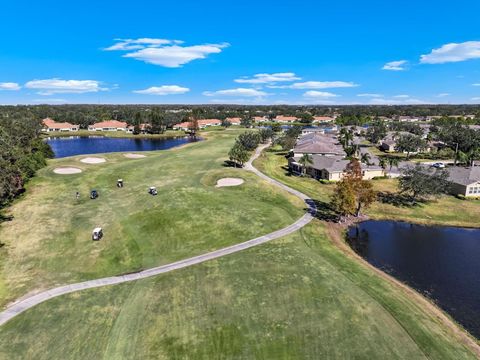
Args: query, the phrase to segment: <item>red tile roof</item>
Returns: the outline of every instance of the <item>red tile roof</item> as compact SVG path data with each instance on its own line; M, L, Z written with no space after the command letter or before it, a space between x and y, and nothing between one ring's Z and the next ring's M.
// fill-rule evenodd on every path
M127 124L128 123L115 120L109 120L107 121L99 122L89 126L89 127L96 128L127 128Z
M70 123L66 122L57 122L50 118L46 118L42 120L43 126L47 128L64 129L77 128L80 126L78 125L74 125Z

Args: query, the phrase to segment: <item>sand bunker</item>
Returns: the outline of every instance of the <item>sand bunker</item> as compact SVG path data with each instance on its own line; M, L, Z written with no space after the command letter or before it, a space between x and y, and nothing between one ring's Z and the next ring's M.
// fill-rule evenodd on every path
M140 154L128 153L123 155L127 158L134 159L144 158L147 156Z
M240 185L244 183L244 180L240 178L222 178L217 181L217 183L216 187L221 187L236 186Z
M80 160L82 163L91 164L97 164L106 162L106 159L98 157L87 157Z
M62 167L58 168L55 168L53 171L54 173L59 174L65 175L72 174L77 174L82 172L82 170L78 168L72 167Z

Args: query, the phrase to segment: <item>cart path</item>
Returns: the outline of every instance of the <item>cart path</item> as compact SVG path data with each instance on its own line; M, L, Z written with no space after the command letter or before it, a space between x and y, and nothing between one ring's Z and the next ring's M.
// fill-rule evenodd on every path
M261 153L270 144L265 144L257 148L254 154L251 158L245 165L245 170L250 171L254 173L266 181L281 188L305 201L308 210L302 217L292 224L286 227L271 233L237 244L224 248L175 262L134 273L124 275L108 277L62 286L50 289L16 302L12 304L0 313L0 326L4 324L14 317L35 306L50 299L63 295L83 290L128 282L146 278L180 269L221 257L247 249L290 234L298 230L308 224L314 217L316 210L315 203L307 196L269 177L262 173L253 166L252 162L259 157Z

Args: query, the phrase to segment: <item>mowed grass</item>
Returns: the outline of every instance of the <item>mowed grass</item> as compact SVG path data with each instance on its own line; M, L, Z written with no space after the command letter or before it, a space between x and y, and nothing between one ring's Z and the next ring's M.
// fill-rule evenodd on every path
M464 200L448 195L442 195L427 202L412 206L400 206L379 202L374 203L370 208L363 210L365 214L374 219L399 220L425 224L434 224L469 227L480 227L480 200ZM317 201L328 203L335 187L334 183L328 184L323 184L311 178L289 175L287 169L288 163L284 152L278 151L267 151L253 164L259 169L268 175L282 182L307 194ZM398 192L398 179L393 179L372 180L375 190L393 194Z
M0 309L9 302L31 292L63 284L141 270L203 253L256 237L289 225L303 214L304 204L300 200L273 186L244 170L224 167L223 163L238 131L231 130L210 133L208 140L171 150L146 153L145 159L127 159L121 154L98 155L107 158L107 163L90 165L79 162L82 156L53 160L30 182L25 196L14 204L9 211L15 219L0 224L0 237L6 245L0 249ZM237 187L215 188L216 180L226 176L243 178L245 183ZM74 166L82 169L84 173L73 175L57 175L51 170L60 166ZM104 229L104 238L96 243L91 240L91 232L98 225ZM90 189L97 189L100 195L96 200L89 200ZM151 196L147 192L149 186L157 186L159 196ZM117 178L123 178L126 187L120 189L116 187ZM75 199L75 191L82 193L79 201Z
M300 231L281 239L212 261L152 278L110 287L89 290L56 298L27 311L0 328L0 359L292 359L471 359L476 358L459 340L453 332L400 289L341 252L326 236L324 224L316 220Z

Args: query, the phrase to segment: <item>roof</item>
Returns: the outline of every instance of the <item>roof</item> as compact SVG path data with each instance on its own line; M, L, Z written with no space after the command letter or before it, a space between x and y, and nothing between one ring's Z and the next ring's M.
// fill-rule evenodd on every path
M288 121L292 122L297 121L297 117L293 116L287 116L279 115L273 120L282 121Z
M198 120L198 126L203 126L210 125L221 124L221 121L217 119L201 119L203 120ZM173 126L175 128L188 128L192 126L191 123L192 122L181 122L183 123L179 123Z
M320 170L326 169L329 173L340 172L344 172L346 168L350 161L345 159L341 156L332 156L312 155L313 164L309 165L309 167ZM378 166L374 165L368 166L365 164L361 163L361 167L363 171L374 170L382 170L382 168ZM294 157L293 159L297 164L301 157Z
M42 121L42 122L45 127L50 128L58 128L63 129L70 128L79 127L79 125L74 125L70 123L66 122L57 122L51 119L52 118L47 118Z
M233 124L233 123L238 124L240 124L241 120L241 118L239 117L228 117L230 118L226 118L226 120Z
M109 121L105 121L99 122L89 126L89 127L98 128L126 128L128 123L115 120L107 120Z
M315 116L313 119L313 121L328 122L336 120L332 117L328 116Z
M480 181L480 166L474 166L469 168L461 167L450 167L446 168L449 175L448 180L453 183L464 185L469 185L474 183Z
M302 136L297 142L293 150L295 153L324 154L328 154L345 155L343 148L336 137L315 132Z

